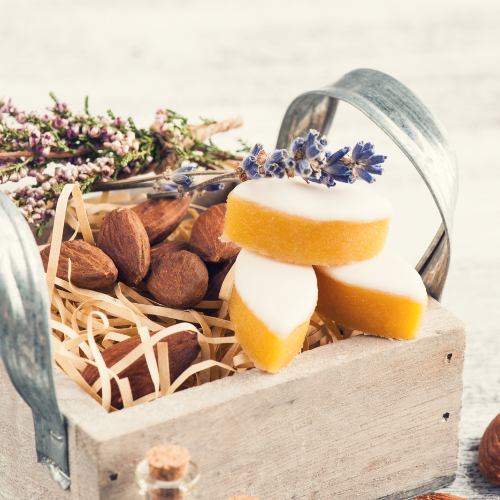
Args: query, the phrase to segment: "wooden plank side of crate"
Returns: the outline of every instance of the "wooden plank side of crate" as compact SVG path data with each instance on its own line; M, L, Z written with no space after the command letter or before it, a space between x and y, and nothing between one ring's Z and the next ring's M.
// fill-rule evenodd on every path
M12 384L1 359L0 360L0 498L7 500L34 499L68 500L72 497L69 491L63 491L60 487L52 478L47 467L37 463L37 459L32 411L20 396Z
M59 369L55 368L55 377L59 402L63 400L67 408L71 408L71 424L68 429L69 442L70 472L72 482L70 491L63 491L51 476L47 467L37 462L33 417L31 410L14 388L1 360L0 361L0 498L7 500L41 499L64 500L79 498L92 500L99 497L97 448L96 443L85 434L82 434L78 425L85 421L91 421L108 414Z
M461 406L465 332L463 323L431 299L419 339L402 342L367 336L361 336L302 354L285 370L275 375L252 371L186 391L150 403L78 423L79 436L97 453L99 499L123 500L136 498L134 469L149 447L162 443L177 443L188 447L202 472L201 500L223 500L235 494L253 495L264 500L308 500L334 497L338 500L387 498L399 500L452 481L457 469L458 435ZM65 402L60 401L64 414L73 413ZM88 498L81 493L73 498Z

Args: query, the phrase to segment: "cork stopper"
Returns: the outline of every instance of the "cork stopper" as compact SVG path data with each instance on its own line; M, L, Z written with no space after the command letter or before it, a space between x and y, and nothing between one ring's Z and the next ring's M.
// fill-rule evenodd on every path
M146 455L146 460L149 466L150 476L154 479L162 481L174 481L180 479L187 475L190 459L190 454L187 449L176 445L160 445L150 449Z

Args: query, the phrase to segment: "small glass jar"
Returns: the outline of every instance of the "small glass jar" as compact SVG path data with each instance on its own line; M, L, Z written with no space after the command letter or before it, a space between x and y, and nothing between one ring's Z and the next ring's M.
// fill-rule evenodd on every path
M191 500L196 499L199 488L200 476L198 467L190 461L187 475L180 479L175 481L163 481L155 479L150 476L149 462L145 459L138 464L136 471L136 482L139 488L140 495L146 500Z

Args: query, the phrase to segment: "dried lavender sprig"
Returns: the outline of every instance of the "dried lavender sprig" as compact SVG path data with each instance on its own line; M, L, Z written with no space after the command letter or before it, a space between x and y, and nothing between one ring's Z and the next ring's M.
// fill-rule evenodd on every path
M249 152L248 156L241 161L234 174L225 174L202 183L179 187L179 192L184 193L198 189L223 179L239 177L241 181L266 177L284 178L297 176L301 177L307 182L320 183L332 188L338 182L351 184L359 178L369 183L374 182L373 175L381 175L383 171L381 165L387 157L380 155L374 155L374 144L360 142L356 144L350 157L346 155L350 152L350 147L345 147L335 152L325 150L328 143L326 136L321 136L316 130L310 129L305 139L298 136L292 143L290 150L282 149L276 150L269 155L264 151L262 144L256 144Z

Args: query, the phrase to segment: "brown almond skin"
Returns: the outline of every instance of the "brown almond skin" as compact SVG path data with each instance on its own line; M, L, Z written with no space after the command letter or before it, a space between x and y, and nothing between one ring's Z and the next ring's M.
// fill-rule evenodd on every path
M168 342L170 380L172 384L194 361L200 351L196 332L182 331L166 337L159 342ZM129 380L134 401L154 391L154 387L144 354L124 370L118 374L120 378L128 378ZM111 367L123 358L141 343L141 336L137 335L114 345L103 351L102 355L107 367ZM91 387L99 377L98 368L88 364L81 375ZM123 405L116 381L112 380L111 384L112 394L111 405L119 410ZM153 349L158 362L158 349L156 344ZM150 332L151 336L156 332Z
M219 238L223 233L227 203L222 204L214 205L202 213L195 222L193 226L190 242L190 247L191 251L199 256L203 261L208 262L217 263L224 262L237 255L241 248L233 242L222 243Z
M144 278L148 271L150 266L150 246L148 236L140 219L134 212L125 208L119 208L114 210L104 217L99 234L98 243L98 247L111 258L118 269L119 273L119 279L129 286L135 286Z
M113 262L102 250L81 240L70 241L62 242L57 271L56 275L59 278L68 281L68 259L71 259L71 281L76 287L94 290L104 288L109 286L117 280L118 275L118 271ZM47 271L50 249L50 245L40 252L45 271Z
M207 267L209 275L209 281L207 291L204 297L204 300L218 300L221 287L229 271L236 261L237 255L226 261L222 263L207 263Z
M147 287L150 293L160 302L168 307L182 309L186 309L196 306L203 298L207 290L208 284L208 272L204 263L198 256L185 250L179 251L167 254L155 261L147 280Z
M186 195L188 196L175 198L163 198L149 199L133 207L132 211L138 215L149 237L150 245L154 245L166 239L179 225L187 214L191 199L191 194Z
M157 259L162 257L163 255L182 250L188 250L189 252L190 245L188 241L179 241L165 241L156 245L151 248L150 258L151 262L151 267Z
M484 433L480 442L478 453L478 466L481 473L486 480L495 485L500 485L500 414L498 414L489 425Z

